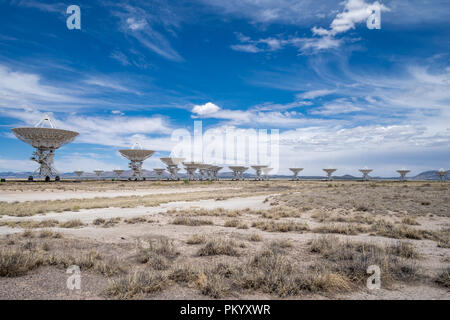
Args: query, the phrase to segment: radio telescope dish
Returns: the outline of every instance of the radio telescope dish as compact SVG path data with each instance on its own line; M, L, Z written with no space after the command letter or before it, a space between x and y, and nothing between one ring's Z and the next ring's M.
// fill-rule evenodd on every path
M262 171L264 175L263 180L269 180L269 174L271 170L272 172L273 168L268 167L264 167L263 169L262 167Z
M11 129L18 139L30 145L36 149L30 159L39 163L40 167L37 171L38 171L39 176L43 176L48 181L51 176L56 176L55 180L59 180L58 172L53 165L55 150L66 144L71 142L78 136L77 132L55 128L49 116L45 114L45 117L34 126L36 127L20 127ZM46 122L51 126L48 128L43 126Z
M147 150L143 149L140 143L136 142L130 149L123 149L119 150L120 154L126 158L130 160L129 167L133 172L131 179L137 180L142 179L142 167L143 161L152 156L155 151L153 150ZM139 147L139 150L134 148Z
M160 179L161 181L161 177L165 170L164 168L155 168L154 171L156 173L158 182Z
M218 181L219 179L218 172L224 167L218 166L213 165L211 169L212 175L212 179Z
M437 171L436 171L439 176L441 182L444 182L445 180L446 174L447 176L448 171L443 169L442 167L441 169L440 169Z
M79 180L81 180L81 177L84 172L85 171L79 170L73 172L78 176Z
M181 169L177 166L185 160L184 158L180 158L162 157L164 158L160 158L160 159L163 163L167 165L167 170L170 174L170 179L173 180L179 180L178 173L179 170Z
M102 170L95 170L93 171L97 177L97 178L101 178L100 177L104 171Z
M304 169L302 168L289 168L289 170L293 172L293 176L292 180L294 181L296 180L300 180L299 176L298 178L298 173Z
M359 169L359 170L363 175L363 181L368 181L369 179L369 172L370 174L373 170L374 169L369 169L366 167L362 168L364 169Z
M333 180L332 175L337 169L331 168L326 168L322 170L325 171L327 174L327 181L331 181Z
M269 166L265 165L254 165L250 167L253 168L256 172L256 176L255 180L263 180L263 177L261 176L262 170L263 168L267 168Z
M188 180L196 180L196 177L195 173L197 169L201 166L201 163L195 162L183 162L183 164L187 173Z
M208 180L212 179L212 174L211 170L213 166L209 164L200 164L198 168L199 168L200 178L200 180Z
M406 176L410 171L409 169L403 168L399 170L396 171L400 174L400 180L402 181L406 181Z
M125 170L119 169L114 170L112 171L116 174L118 181L120 178L120 177L124 171Z
M248 170L248 167L242 166L229 166L229 170L230 168L233 172L233 179L231 180L244 180L244 176L243 175L246 170Z

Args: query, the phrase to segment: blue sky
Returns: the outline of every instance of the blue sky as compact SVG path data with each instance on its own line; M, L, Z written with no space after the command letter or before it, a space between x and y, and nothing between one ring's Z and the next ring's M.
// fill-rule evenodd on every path
M126 161L117 153L117 149L130 146L137 140L146 148L158 151L143 166L148 169L162 166L159 157L169 155L177 143L171 137L175 129L193 130L195 120L203 121L203 129L279 130L279 173L288 173L288 167L303 166L305 175L323 174L320 169L331 165L339 169L338 174L357 174L357 169L366 166L375 168L374 175L393 176L396 169L407 167L415 173L431 169L448 168L450 156L450 1L386 0L381 3L381 29L368 29L366 25L368 8L379 3L369 0L330 1L326 0L282 0L98 1L58 2L13 0L0 3L0 171L34 170L37 165L28 159L33 149L16 139L9 130L14 127L35 125L46 112L54 118L58 128L77 130L80 134L77 140L56 152L55 164L60 171L126 168ZM71 3L81 7L81 30L68 30L66 9Z

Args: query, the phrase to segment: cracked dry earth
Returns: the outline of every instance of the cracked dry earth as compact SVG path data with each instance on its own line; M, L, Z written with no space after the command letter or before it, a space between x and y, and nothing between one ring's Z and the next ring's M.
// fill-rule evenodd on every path
M187 185L181 182L104 182L87 181L82 183L34 184L9 182L0 186L0 299L219 299L228 298L251 299L450 299L450 184L433 182L369 182L277 181L265 182L245 181L195 182ZM373 291L366 288L367 265L381 264L381 288ZM81 270L81 290L67 290L67 267L77 264Z

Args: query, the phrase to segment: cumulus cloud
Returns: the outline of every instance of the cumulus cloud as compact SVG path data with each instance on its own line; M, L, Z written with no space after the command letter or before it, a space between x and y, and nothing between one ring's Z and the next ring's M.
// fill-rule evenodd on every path
M341 33L344 33L355 28L355 25L359 23L366 22L371 15L375 12L380 13L386 11L390 11L390 9L376 1L370 4L365 2L365 0L348 0L344 3L344 7L343 11L338 13L331 23L330 29L314 26L311 30L313 34L319 37L310 39L305 44L303 48L304 50L311 49L315 51L332 48L336 48L340 46L343 41L334 37Z
M238 39L242 44L235 44L230 47L234 50L252 53L276 51L284 48L289 45L298 47L302 53L307 54L313 53L325 50L336 49L342 45L343 39L336 38L336 35L343 33L355 28L356 23L366 22L373 12L389 11L390 9L376 1L370 4L365 2L365 0L348 0L344 3L344 9L336 15L331 24L329 29L314 26L311 30L314 37L294 37L281 38L267 37L254 40L248 37L238 34Z
M215 104L211 102L208 102L202 105L196 105L192 108L192 112L200 116L208 115L211 114L215 113L220 110L220 107L219 107Z

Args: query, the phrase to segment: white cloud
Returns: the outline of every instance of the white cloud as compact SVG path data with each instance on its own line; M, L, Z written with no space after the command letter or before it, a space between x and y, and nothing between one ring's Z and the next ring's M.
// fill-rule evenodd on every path
M202 116L215 113L220 110L220 107L219 107L213 103L209 102L206 103L202 105L196 105L192 108L192 112L198 115Z
M87 84L114 90L116 91L129 92L133 92L137 94L139 93L136 91L124 86L124 85L117 81L113 79L106 77L100 77L96 76L98 77L90 77L83 81Z
M145 3L142 3L142 7L137 6L133 6L129 4L118 3L112 8L118 8L118 10L113 9L112 14L120 19L120 23L119 27L121 31L127 35L132 37L138 41L141 45L166 59L179 62L184 60L175 49L171 46L170 42L163 32L156 29L160 28L165 29L169 27L175 27L178 23L178 18L171 14L170 9L157 6L152 6L151 8L147 8ZM168 30L173 34L174 32L172 29Z
M226 1L220 0L198 0L218 10L216 11L222 14L246 18L252 22L265 24L272 23L279 23L297 25L307 25L317 20L317 14L321 13L326 6L330 5L334 5L334 1L330 0L304 0L300 1L282 0L230 0Z
M148 135L166 135L170 133L172 129L168 122L163 118L159 116L149 117L129 117L121 115L115 115L105 117L97 116L88 116L72 114L57 118L51 112L50 115L54 124L58 128L76 131L80 134L74 141L74 143L85 143L108 146L115 146L120 147L132 145L137 139L148 140ZM5 115L22 121L24 123L16 125L34 126L45 114L35 109L30 109L26 110L6 110Z
M238 37L239 41L244 42L241 44L235 44L231 46L232 50L253 53L278 51L288 46L293 46L299 48L304 53L308 53L337 48L341 45L342 41L341 39L336 39L329 36L316 38L292 37L284 39L280 38L273 38L273 37L254 40L248 37Z
M337 99L330 103L327 103L321 107L313 110L310 113L314 115L321 115L326 116L342 114L360 111L365 110L362 108L354 105L354 103L347 101L344 99Z
M253 44L235 44L237 45L232 45L231 48L236 51L239 51L253 53L261 52L262 50L255 45Z
M338 13L331 23L329 30L319 27L314 26L311 30L313 34L319 38L312 38L305 40L301 50L306 51L310 48L313 52L323 50L334 48L338 48L342 43L343 39L336 39L335 36L341 33L343 33L355 28L356 23L366 22L367 20L374 11L381 12L390 11L390 9L376 1L371 4L364 1L366 0L348 0L342 3L345 5L343 11Z
M143 29L147 26L147 22L143 19L138 20L132 17L126 20L127 24L128 24L128 28L134 31Z
M318 97L326 96L332 94L336 92L336 90L323 89L319 90L321 89L317 90L313 90L305 92L301 94L298 94L297 96L303 99L314 99Z
M386 11L390 11L390 9L376 1L371 4L364 1L366 0L347 0L344 7L343 11L337 14L335 18L332 22L330 26L330 30L328 31L322 28L313 28L314 33L322 36L326 35L330 35L334 36L340 33L346 32L350 30L355 28L355 24L363 22L367 22L366 21L374 10L385 12Z
M306 53L311 52L317 52L319 51L338 48L342 43L342 39L337 39L327 36L319 38L308 38L296 39L296 43L299 44L300 48L301 48L302 52Z
M72 99L70 95L63 93L67 90L59 90L56 88L42 83L42 80L39 75L17 71L14 71L4 66L0 65L0 104L3 100L3 104L12 106L17 105L22 107L32 99L36 101L47 102L45 101L58 102L65 102Z

